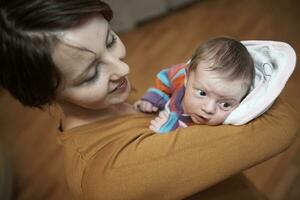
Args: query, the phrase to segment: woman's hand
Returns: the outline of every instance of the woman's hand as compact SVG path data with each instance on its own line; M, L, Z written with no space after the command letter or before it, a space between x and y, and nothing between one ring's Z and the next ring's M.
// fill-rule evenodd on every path
M134 107L137 111L138 110L142 112L145 112L149 113L156 112L158 111L158 107L155 106L151 103L147 101L143 100L138 100L138 101L134 103Z
M169 117L169 115L167 111L162 111L158 114L160 115L153 120L151 120L149 128L153 131L158 132L159 132L160 128L166 123Z

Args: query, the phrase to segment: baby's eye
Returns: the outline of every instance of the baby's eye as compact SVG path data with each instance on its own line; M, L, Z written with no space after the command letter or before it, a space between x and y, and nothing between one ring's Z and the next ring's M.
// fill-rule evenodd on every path
M220 104L221 108L225 110L229 110L232 106L232 104L227 102L224 102Z
M199 96L206 96L206 92L202 91L203 90L198 90L197 93Z

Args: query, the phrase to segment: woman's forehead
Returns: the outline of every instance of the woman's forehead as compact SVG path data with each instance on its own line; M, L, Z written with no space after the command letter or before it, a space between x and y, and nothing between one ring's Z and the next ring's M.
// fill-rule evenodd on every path
M65 31L61 40L65 43L69 44L71 46L76 47L79 49L85 49L96 53L97 54L102 52L98 52L105 48L105 45L109 28L108 23L102 16L103 15L96 15L89 18L83 23L76 27L72 29Z
M89 18L85 23L83 23L77 27L67 31L65 31L62 38L60 38L61 42L58 43L54 51L53 55L53 59L55 63L60 70L65 76L65 78L70 79L74 79L83 68L91 63L95 59L96 55L100 55L106 47L107 32L109 27L107 21L100 15Z

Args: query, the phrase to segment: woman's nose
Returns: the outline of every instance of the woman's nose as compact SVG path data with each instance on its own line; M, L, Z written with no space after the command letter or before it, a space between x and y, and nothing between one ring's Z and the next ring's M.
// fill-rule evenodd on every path
M202 108L202 110L206 113L211 115L214 114L215 114L216 110L216 105L214 101L212 100L207 100L203 103Z
M117 80L129 74L129 66L121 59L117 58L113 60L112 60L111 64L110 68L111 66L111 80Z

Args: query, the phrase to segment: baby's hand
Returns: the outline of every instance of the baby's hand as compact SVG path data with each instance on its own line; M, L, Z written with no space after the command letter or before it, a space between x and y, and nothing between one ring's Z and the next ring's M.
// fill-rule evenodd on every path
M147 101L143 100L138 100L138 101L134 103L134 107L136 110L140 110L142 112L147 112L151 113L152 112L156 112L158 111L158 107L155 106L151 103Z
M167 111L162 111L158 114L160 115L153 120L151 120L149 128L154 131L156 132L160 132L159 131L162 126L163 125L167 122L169 115Z

